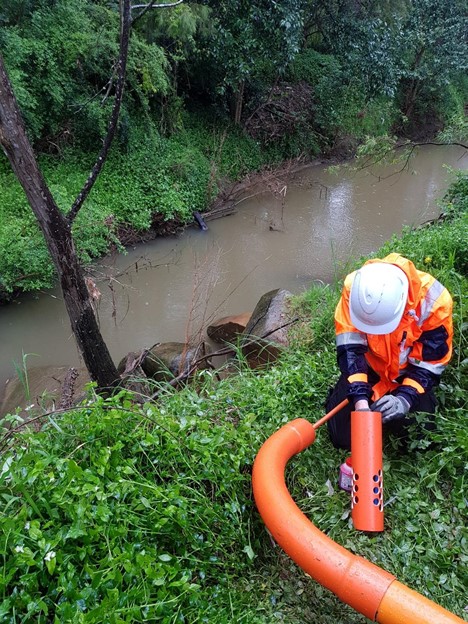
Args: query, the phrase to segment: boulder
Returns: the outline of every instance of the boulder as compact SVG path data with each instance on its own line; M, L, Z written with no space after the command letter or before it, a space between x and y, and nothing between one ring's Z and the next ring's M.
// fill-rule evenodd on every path
M119 363L117 369L122 381L121 382L125 388L135 393L137 400L145 401L145 397L150 396L151 392L147 377L141 365L141 361L144 359L145 351L138 352L129 352Z
M215 321L207 327L207 334L209 338L215 342L223 344L227 343L231 344L235 343L239 335L243 333L251 317L250 311L236 316L226 316Z
M117 370L121 378L133 373L136 369L141 367L141 362L144 358L145 354L144 350L136 352L130 352L121 359L117 367Z
M170 381L174 378L182 374L187 374L196 360L210 353L210 347L203 342L196 347L187 347L187 344L176 342L170 342L157 345L151 349L141 363L141 367L148 377L158 381ZM204 360L197 365L197 370L208 368L210 365L209 360Z
M288 335L289 325L292 319L290 315L288 302L293 293L283 289L277 289L264 294L259 301L252 314L243 334L242 349L243 353L251 367L255 368L275 361L283 350L290 345Z

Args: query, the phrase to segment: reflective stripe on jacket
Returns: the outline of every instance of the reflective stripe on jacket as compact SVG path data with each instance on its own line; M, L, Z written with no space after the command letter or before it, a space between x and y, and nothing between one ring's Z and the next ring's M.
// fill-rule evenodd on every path
M367 379L368 366L372 368L381 380L373 388L374 400L396 388L412 406L418 394L428 391L438 382L451 357L453 332L452 321L452 299L446 288L432 276L417 269L411 261L393 252L383 259L369 260L366 264L376 262L386 262L396 265L406 273L409 281L408 299L403 316L396 330L388 335L373 335L360 333L351 322L349 308L349 296L355 273L351 273L345 280L341 297L335 311L335 325L338 362L342 373L346 375L350 384L349 396L355 401L359 398L370 398L372 391Z

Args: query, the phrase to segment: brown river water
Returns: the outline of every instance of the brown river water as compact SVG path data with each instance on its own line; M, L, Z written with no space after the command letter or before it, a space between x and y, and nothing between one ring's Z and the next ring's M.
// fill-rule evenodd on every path
M183 342L189 337L201 336L208 323L219 317L252 311L262 294L278 287L297 294L317 281L328 282L344 277L346 262L376 250L395 233L399 233L404 225L418 225L437 216L439 212L437 203L454 177L445 165L459 169L468 169L468 153L461 148L425 146L411 162L409 169L386 178L392 171L388 169L354 172L341 168L337 174L329 172L325 165L310 166L289 177L282 191L283 200L267 192L244 199L235 214L207 222L208 232L192 226L179 237L161 238L129 249L127 254L103 259L94 268L96 283L102 294L98 312L103 335L116 362L127 353L161 342L174 341ZM15 376L15 363L20 364L25 353L28 367L81 365L59 290L55 289L38 295L29 295L0 310L0 396L7 380Z

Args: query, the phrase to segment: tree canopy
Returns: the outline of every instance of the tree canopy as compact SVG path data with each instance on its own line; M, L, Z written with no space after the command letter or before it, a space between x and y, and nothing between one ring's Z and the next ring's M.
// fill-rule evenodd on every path
M171 11L147 11L135 24L129 52L127 84L120 126L120 139L125 142L128 127L145 119L167 134L182 127L181 111L208 103L242 124L270 94L272 88L292 74L298 59L312 58L310 52L329 55L342 68L332 87L337 96L327 103L338 111L345 87L353 92L357 110L386 97L400 114L401 128L415 115L420 119L422 112L444 118L449 110L453 115L466 97L467 17L463 1L419 0L349 2L345 0L278 0L274 2L235 0L222 1L179 2ZM41 149L53 149L55 144L81 143L89 147L102 136L109 114L113 92L114 60L117 54L118 3L105 0L17 0L6 0L0 9L0 48L31 137ZM317 119L326 119L318 85L314 81L312 101ZM337 118L329 128L320 123L317 129L322 135L334 134Z

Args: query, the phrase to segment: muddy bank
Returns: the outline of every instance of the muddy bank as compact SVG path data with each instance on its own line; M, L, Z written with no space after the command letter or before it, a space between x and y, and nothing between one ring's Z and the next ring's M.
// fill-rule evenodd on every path
M43 367L32 367L22 376L21 380L11 379L2 389L2 394L0 398L1 414L15 413L17 407L22 418L28 419L28 414L35 414L60 409L66 409L70 407L84 396L84 387L91 380L85 368L77 368L65 366L45 366Z
M322 164L334 164L347 160L344 156L339 158L338 151L335 157L315 159L311 161L299 158L288 161L276 166L266 167L259 171L248 174L241 181L224 180L220 185L220 190L215 200L202 214L203 220L208 221L230 215L237 211L245 199L268 191L274 195L279 195L287 177L309 167ZM136 229L126 224L119 224L116 229L116 236L120 244L124 247L130 247L135 245L152 241L160 237L180 236L187 228L198 227L196 220L187 223L177 218L167 220L159 213L155 213L152 218L152 223L150 228L144 231ZM0 306L6 305L19 298L24 292L20 287L10 293L3 289L0 281ZM106 255L120 252L115 244L108 251Z

